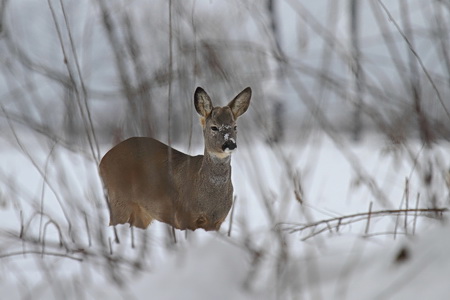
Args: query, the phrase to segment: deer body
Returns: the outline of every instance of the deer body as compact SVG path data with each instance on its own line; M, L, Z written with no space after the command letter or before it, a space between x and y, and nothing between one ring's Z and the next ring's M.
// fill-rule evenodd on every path
M236 119L247 110L251 95L251 90L247 88L225 107L213 107L210 98L203 89L197 88L194 98L196 110L201 116L205 145L204 155L190 156L174 149L152 138L138 137L127 139L111 149L103 158L100 164L100 174L108 194L110 210L110 225L127 223L140 228L146 228L154 219L171 225L176 228L193 230L200 228L207 230L218 230L225 219L232 205L233 189L231 178L231 153L236 147Z

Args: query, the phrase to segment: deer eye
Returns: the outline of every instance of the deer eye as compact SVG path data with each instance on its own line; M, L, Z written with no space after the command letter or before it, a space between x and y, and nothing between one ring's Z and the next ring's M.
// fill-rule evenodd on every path
M234 128L232 128L236 131L237 130L237 126L234 126Z
M219 131L218 127L214 126L211 126L211 130L214 131Z

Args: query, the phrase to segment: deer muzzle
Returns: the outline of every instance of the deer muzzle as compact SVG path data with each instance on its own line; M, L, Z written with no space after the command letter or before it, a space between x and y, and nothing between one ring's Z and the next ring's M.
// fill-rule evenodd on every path
M228 149L228 151L231 151L237 148L237 144L235 142L231 140L227 140L222 146L222 150L225 151Z

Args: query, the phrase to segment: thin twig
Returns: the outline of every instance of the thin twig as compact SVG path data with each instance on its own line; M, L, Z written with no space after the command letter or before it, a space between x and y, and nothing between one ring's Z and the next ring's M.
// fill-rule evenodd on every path
M416 212L414 216L413 229L413 235L415 235L417 219L418 215L418 213L417 209L419 205L420 195L420 193L417 194L416 203Z
M78 261L83 261L83 259L77 257L71 256L65 253L49 252L45 252L34 250L29 250L25 251L21 251L6 253L0 254L0 258L4 258L16 256L19 256L27 254L35 254L40 255L53 256L67 258Z
M405 233L407 234L408 232L407 227L408 225L407 221L409 205L409 180L407 177L405 180L405 210L404 223Z
M109 254L112 255L113 255L113 251L111 239L112 238L108 237L109 250Z
M134 231L134 226L130 226L131 236L131 246L133 250L135 248L135 244Z
M40 213L39 228L39 239L41 239L43 222L44 212L44 201L45 189L46 181L45 179L42 181L41 194L40 205L40 209L41 215ZM56 145L56 143L54 143L48 155L47 156L44 169L44 175L46 179L47 178L48 168L50 160Z
M83 118L86 131L91 152L94 161L99 161L99 152L95 153L94 144L91 139L92 137L87 126L88 122L85 119L85 114L81 102L81 98L74 75L69 63L67 54L65 46L63 41L61 29L59 25L57 20L56 13L50 0L47 0L48 4L57 33L65 64L72 87L74 89L77 100L78 105L80 112L80 114ZM97 148L98 150L98 143ZM93 126L92 129L93 131Z
M383 9L387 15L389 19L394 25L408 46L408 47L413 54L416 58L422 70L426 76L433 88L436 93L438 99L448 118L450 119L450 113L445 105L440 93L435 83L424 64L421 58L416 51L409 40L404 33L387 8L383 3L381 0L378 0L378 2Z
M88 237L88 244L90 248L92 245L92 241L90 231L88 219L86 212L83 212L84 216L85 224Z
M236 194L233 199L232 210L231 208L230 216L230 220L227 236L230 237L231 235L232 226L233 222L234 212L237 198Z
M100 150L92 120L90 108L88 102L88 97L86 88L82 74L76 49L68 21L68 19L64 5L63 1L60 0L61 9L63 14L64 20L70 43L71 48L74 58L75 64L81 87L83 95L84 105L85 111L81 110L84 121L84 124L87 128L87 137L93 151L92 155L97 164L100 162ZM94 153L93 146L95 144L95 151ZM86 115L84 117L84 111Z
M403 209L391 210L383 210L370 212L359 213L343 216L326 219L306 224L284 223L279 223L275 226L291 225L283 230L289 230L291 233L305 230L305 229L317 227L317 226L331 222L337 222L341 226L347 224L343 220L351 219L356 218L361 218L357 220L366 220L370 213L372 218L377 217L395 215L404 214L405 212L410 213L441 213L448 212L449 208L419 208L415 209L411 209L407 210Z
M0 107L6 117L8 126L14 137L16 143L25 156L28 158L34 167L38 172L54 195L61 209L68 224L70 233L72 226L69 216L64 207L63 202L60 196L56 190L48 179L44 171L40 168L38 164L31 154L29 150L24 146L15 129L11 121L8 116L9 116L5 109L3 105L0 105Z
M367 221L365 230L365 234L367 235L369 231L370 222L372 213L372 208L373 202L371 201L369 205L369 208Z

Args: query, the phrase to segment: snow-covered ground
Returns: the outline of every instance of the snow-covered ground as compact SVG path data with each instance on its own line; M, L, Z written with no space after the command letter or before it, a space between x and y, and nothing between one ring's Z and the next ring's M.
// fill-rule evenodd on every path
M0 1L0 299L425 299L449 299L450 251L448 212L450 201L450 148L448 128L448 70L446 50L449 9L443 1L371 1L359 6L360 62L366 82L359 96L350 28L352 1L274 1L273 11L264 1L89 1L20 1ZM166 138L170 126L177 149L194 154L202 153L200 131L191 98L197 84L207 88L216 104L248 85L254 92L251 106L239 125L238 149L232 160L236 204L219 232L173 232L165 225L155 221L146 231L125 226L108 227L109 217L97 166L95 145L90 149L87 143L96 131L101 155L113 146L111 140L146 134ZM355 122L352 117L356 98L363 97L363 141L354 145L345 134ZM262 140L277 138L276 105L285 128L284 142L271 146ZM413 138L420 132L434 141L429 149ZM283 56L275 48L277 37Z
M450 224L436 219L434 213L410 213L405 220L405 213L375 213L384 210L431 208L428 196L435 194L438 207L448 208L449 186L450 144L442 141L431 149L425 149L415 142L394 149L381 139L373 137L358 145L353 145L342 138L338 145L322 134L274 147L258 142L242 143L233 158L233 176L236 198L232 227L228 237L230 215L219 233L203 232L175 232L177 243L165 225L155 222L146 231L117 226L120 243L115 243L113 229L107 226L108 218L95 163L78 152L71 152L61 147L42 143L19 134L22 149L11 145L1 149L0 269L0 294L12 299L102 299L243 299L425 299L446 299L450 293L450 287L446 281L450 274L449 243ZM432 168L433 178L428 186L420 180L427 167ZM339 219L352 214L369 212L370 202L373 215ZM325 223L299 231L300 226L328 219Z

